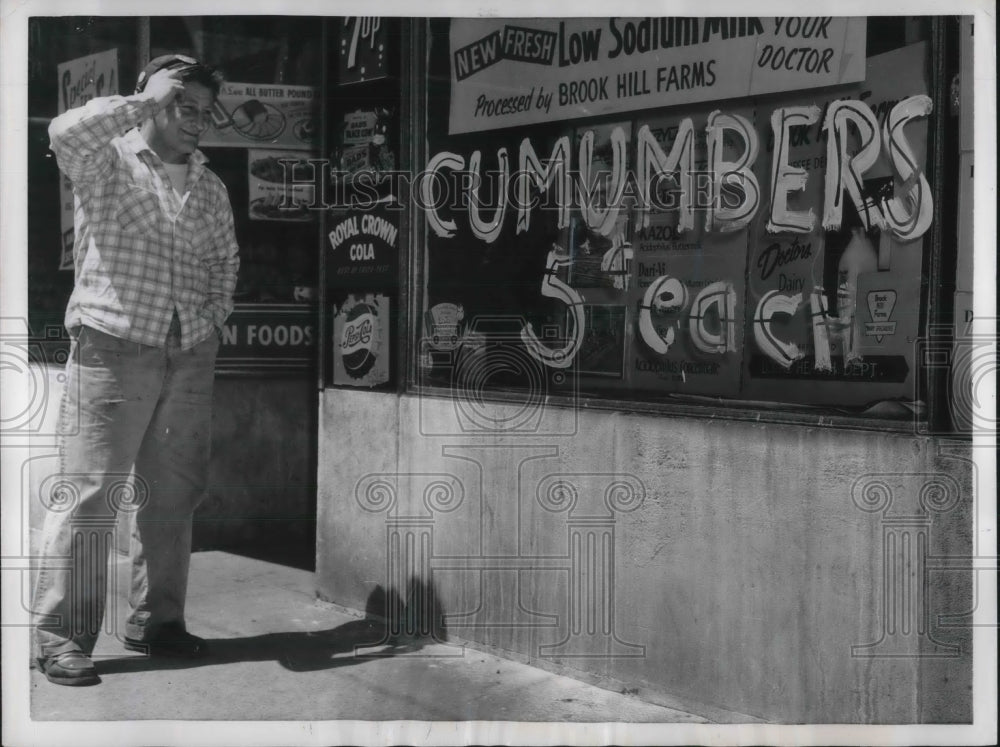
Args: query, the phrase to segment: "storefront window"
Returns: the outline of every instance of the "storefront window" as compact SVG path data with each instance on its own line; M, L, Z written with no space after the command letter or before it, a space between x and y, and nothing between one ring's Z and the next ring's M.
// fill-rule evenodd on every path
M32 17L29 22L28 117L27 157L28 161L28 250L29 326L31 336L44 342L36 348L41 361L58 363L63 360L69 342L62 324L67 302L72 290L73 199L71 184L61 173L49 148L48 125L52 118L67 109L82 105L89 97L123 92L134 83L137 74L135 48L138 26L137 18L75 16L71 17Z
M323 336L326 352L322 358L324 386L396 391L400 361L406 357L400 346L401 309L400 268L408 243L405 231L408 189L404 175L407 162L402 114L404 91L401 60L408 52L404 38L406 19L358 16L330 19L328 48L330 60L327 106L327 149L324 154L323 177L326 188L322 250L324 265L323 300Z
M934 210L929 134L934 117L926 20L841 18L795 19L460 19L430 21L426 123L427 161L417 187L425 223L421 285L423 299L413 382L420 388L554 396L558 398L782 408L911 420L922 411L916 363L926 318L925 270Z
M202 138L202 149L227 186L233 206L241 263L235 296L236 307L225 328L219 363L220 372L251 373L312 369L316 362L318 315L318 213L304 207L312 198L302 187L285 187L284 171L319 155L320 84L322 77L321 18L281 16L153 17L150 26L150 57L173 51L187 52L222 70L227 82L217 103L213 129Z
M285 185L282 162L298 164L318 155L323 19L300 17L236 16L196 17L155 16L148 18L34 18L31 23L29 150L31 198L29 202L31 329L51 347L68 345L61 321L73 283L73 213L71 188L48 151L47 125L53 116L94 96L131 93L140 63L166 53L186 53L220 69L227 80L214 109L213 126L201 138L200 146L213 170L227 186L233 209L241 263L235 296L236 306L224 329L218 362L219 372L245 374L303 372L314 368L317 357L319 274L318 261L319 213L303 206L312 200L306 187ZM51 218L61 210L61 222Z

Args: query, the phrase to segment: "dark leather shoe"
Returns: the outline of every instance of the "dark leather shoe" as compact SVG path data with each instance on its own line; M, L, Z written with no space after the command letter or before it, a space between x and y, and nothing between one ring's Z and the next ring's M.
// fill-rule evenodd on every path
M93 663L89 656L79 651L70 651L39 659L39 667L49 681L55 684L74 686L84 686L98 684L100 681Z
M172 625L163 625L154 638L146 640L135 639L126 637L123 646L128 650L145 653L151 656L156 656L180 658L197 658L204 657L207 653L207 645L204 640L185 631L178 626Z

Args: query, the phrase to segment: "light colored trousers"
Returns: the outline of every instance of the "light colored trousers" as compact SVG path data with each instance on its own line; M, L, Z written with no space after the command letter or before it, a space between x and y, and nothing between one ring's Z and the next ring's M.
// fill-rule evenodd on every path
M176 316L164 348L129 342L86 327L80 329L67 365L67 381L60 414L61 444L57 496L49 496L42 540L43 556L32 607L38 656L44 657L67 651L92 653L105 612L108 554L115 535L115 517L122 509L136 512L130 547L132 576L125 636L139 640L153 639L163 623L183 624L190 554L193 511L206 493L210 449L212 392L215 360L219 343L215 335L187 350L181 350Z

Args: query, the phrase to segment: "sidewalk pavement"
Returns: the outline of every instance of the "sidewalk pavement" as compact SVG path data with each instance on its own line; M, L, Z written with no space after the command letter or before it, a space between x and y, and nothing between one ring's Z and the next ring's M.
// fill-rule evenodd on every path
M94 654L102 683L93 687L67 687L50 684L36 669L31 672L31 718L37 721L133 721L154 719L272 721L364 720L682 723L708 723L710 718L657 704L451 642L416 646L373 645L382 636L379 624L315 599L313 573L213 550L193 554L187 612L189 630L209 640L210 656L197 661L151 659L125 651L115 634L103 633ZM115 594L109 593L108 617L123 630L127 607L127 559L118 556Z

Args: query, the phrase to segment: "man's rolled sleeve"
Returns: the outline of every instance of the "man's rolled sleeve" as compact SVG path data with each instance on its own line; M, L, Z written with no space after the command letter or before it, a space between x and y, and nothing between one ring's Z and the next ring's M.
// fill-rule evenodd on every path
M155 100L148 95L138 94L130 97L115 96L96 98L81 107L69 110L53 119L49 126L50 147L55 154L60 169L75 183L93 182L106 178L114 166L116 154L111 141L146 120L153 117L156 112Z

